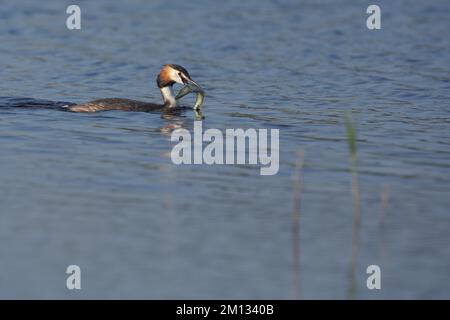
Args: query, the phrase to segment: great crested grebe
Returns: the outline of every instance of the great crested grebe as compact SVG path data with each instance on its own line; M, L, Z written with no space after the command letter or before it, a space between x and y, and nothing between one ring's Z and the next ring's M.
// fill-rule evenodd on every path
M203 101L203 91L199 85L194 81L191 78L187 70L180 65L172 64L165 64L157 77L156 81L163 98L163 104L158 104L139 101L129 99L113 98L100 99L77 105L69 106L68 109L74 112L92 112L108 110L141 111L141 112L169 110L177 106L176 100L191 92L197 92L197 100L193 109L198 109L201 105ZM177 97L174 97L172 91L172 87L175 82L186 86L180 91Z

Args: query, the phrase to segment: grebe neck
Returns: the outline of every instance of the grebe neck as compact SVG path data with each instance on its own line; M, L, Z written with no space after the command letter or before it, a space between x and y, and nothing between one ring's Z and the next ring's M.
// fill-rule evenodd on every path
M164 105L169 108L177 107L176 106L176 100L172 92L172 90L170 86L166 86L161 88L160 89L164 102Z

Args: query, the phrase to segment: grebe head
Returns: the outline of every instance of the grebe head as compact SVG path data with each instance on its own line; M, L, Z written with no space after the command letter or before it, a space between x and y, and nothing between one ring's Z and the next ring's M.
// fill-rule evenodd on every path
M174 64L165 64L161 70L157 78L156 77L156 82L160 88L174 85L176 83L187 85L188 84L193 85L199 87L191 78L188 71L180 65Z
M165 106L170 107L176 107L176 98L173 96L171 88L172 88L173 84L178 83L184 85L190 89L189 92L204 92L201 88L196 82L192 80L187 70L179 65L171 64L164 65L157 78L157 84L160 89L164 102Z
M183 67L179 65L173 64L164 65L157 78L157 83L159 88L168 87L166 86L171 86L176 83L184 85L188 85L194 91L201 89L199 85L194 81L191 78L187 70Z

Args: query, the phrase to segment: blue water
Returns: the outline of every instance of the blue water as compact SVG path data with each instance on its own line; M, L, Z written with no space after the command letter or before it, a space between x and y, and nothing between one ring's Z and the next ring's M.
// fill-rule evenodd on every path
M362 218L354 297L367 299L390 298L450 298L450 104L450 1L377 1L382 11L382 30L370 31L366 27L368 1L174 1L77 1L82 11L82 30L68 30L65 25L67 1L2 1L0 23L0 298L349 298L353 216L350 167L343 115L348 110L356 123ZM260 176L258 166L175 166L170 159L170 132L177 127L193 129L194 114L191 110L169 117L156 113L132 113L113 111L91 114L60 112L57 107L67 102L76 103L107 97L119 97L158 102L161 98L154 79L164 63L176 63L185 66L206 91L203 128L280 128L280 170L276 176ZM304 162L299 244L293 233L294 172L299 149L304 151ZM82 290L67 291L65 268L74 263L82 269ZM366 289L366 266L373 264L381 266L382 290ZM295 251L300 250L300 268L295 264ZM193 104L192 96L183 99L185 104Z

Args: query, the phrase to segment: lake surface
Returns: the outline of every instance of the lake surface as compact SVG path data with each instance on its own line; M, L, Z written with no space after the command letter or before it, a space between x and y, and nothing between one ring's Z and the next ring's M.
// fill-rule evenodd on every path
M0 298L350 298L450 298L450 35L450 1L376 1L382 12L382 30L369 31L366 27L368 1L228 1L224 2L148 1L78 1L82 12L82 30L66 29L66 2L2 1L0 24ZM174 165L170 158L170 131L178 127L193 130L195 114L190 110L168 118L156 113L134 113L115 111L91 114L61 112L57 106L108 97L119 97L160 102L161 98L154 81L157 74L164 63L176 63L185 67L206 90L203 129L252 128L280 129L280 170L276 176L260 176L258 166ZM354 294L349 294L353 217L349 156L343 114L349 110L356 125L362 217ZM304 152L303 187L301 192L300 242L295 242L293 211L296 165L299 150ZM66 268L73 263L82 269L82 290L66 290ZM366 289L366 267L373 264L381 266L382 290ZM192 95L182 99L187 106L195 101ZM299 265L295 254L300 251Z

